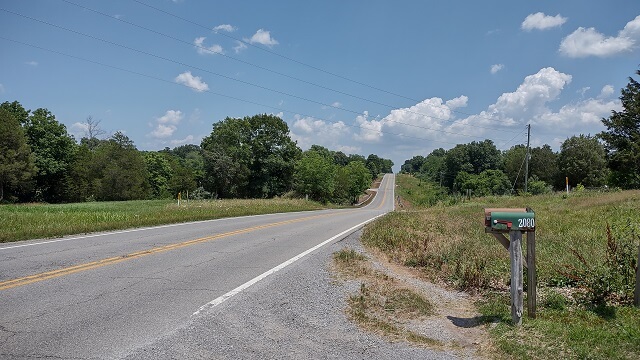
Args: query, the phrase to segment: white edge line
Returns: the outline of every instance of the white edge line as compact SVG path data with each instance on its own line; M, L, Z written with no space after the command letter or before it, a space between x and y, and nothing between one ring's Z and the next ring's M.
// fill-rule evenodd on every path
M63 238L52 240L10 246L4 247L0 247L0 251L17 248L61 242L84 239L102 236L116 235L121 234L142 231L189 225L210 222L218 222L228 220L270 216L306 213L318 211L337 210L341 209L323 209L321 210L299 211L293 212L275 213L252 215L236 217L230 217L206 220L169 224L156 226L136 228L132 229L98 233L82 236L76 236L68 238Z
M192 317L200 315L203 312L211 309L221 304L227 300L272 274L290 265L303 257L327 244L352 232L372 221L386 214L385 212L350 228L342 232L307 250L271 269L252 279L230 291L219 297L200 307L197 311L193 313Z

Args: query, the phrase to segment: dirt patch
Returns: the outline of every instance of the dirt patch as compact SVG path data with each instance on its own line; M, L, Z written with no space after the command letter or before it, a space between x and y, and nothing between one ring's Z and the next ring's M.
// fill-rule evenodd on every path
M336 264L338 273L361 282L360 291L352 295L348 302L349 307L346 311L350 318L364 329L384 336L391 341L406 341L419 346L453 351L466 358L485 358L489 352L490 343L486 327L481 321L481 317L473 304L475 299L466 293L450 290L425 280L415 270L392 263L381 253L368 249L364 251L366 258L348 266ZM430 311L410 316L401 311L389 311L387 304L392 294L410 290L430 304Z

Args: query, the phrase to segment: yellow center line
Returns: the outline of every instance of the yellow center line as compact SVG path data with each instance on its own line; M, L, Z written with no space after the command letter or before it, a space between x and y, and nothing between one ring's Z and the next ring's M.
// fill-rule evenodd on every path
M146 256L210 241L226 237L252 232L258 230L264 229L326 217L335 216L345 212L334 213L318 215L261 225L244 229L236 230L220 234L204 237L183 242L139 251L124 255L104 259L96 261L45 272L28 276L0 282L0 291L33 283L63 276L83 271L89 270Z

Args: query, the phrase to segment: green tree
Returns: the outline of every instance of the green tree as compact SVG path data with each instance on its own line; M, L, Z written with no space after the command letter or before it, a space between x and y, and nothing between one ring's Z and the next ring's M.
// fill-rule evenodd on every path
M35 178L36 182L36 199L51 202L60 202L67 200L67 173L68 167L72 163L76 148L75 140L67 132L65 125L58 122L49 110L40 108L31 113L24 126L28 142L35 156L35 163L38 170Z
M0 201L4 200L5 194L5 189L10 190L14 189L29 182L36 172L34 157L28 145L22 128L18 120L14 117L12 113L0 107Z
M515 189L524 189L525 166L526 146L520 144L512 147L503 153L504 165L504 171L509 179L511 184L515 184Z
M148 181L148 175L143 156L136 148L133 142L125 135L120 132L116 132L108 141L104 142L96 149L95 162L101 165L98 184L97 199L113 201L145 199L149 197L151 193Z
M607 129L598 135L604 142L608 155L608 163L611 170L611 184L625 189L640 188L640 83L629 76L629 82L625 88L621 90L621 94L620 98L623 108L622 112L612 111L611 117L601 120ZM637 70L635 74L640 75L640 70Z
M446 175L445 173L444 184L452 190L454 184L454 180L459 172L463 171L472 174L479 174L486 170L494 170L502 168L502 155L491 140L485 140L481 142L472 142L468 144L458 144L453 148L446 152L445 161Z
M83 142L78 146L74 160L69 169L69 200L76 202L96 200L99 183L102 164L97 163L94 149L98 147L100 143L98 140L98 145Z
M474 196L503 195L509 193L511 189L511 185L509 179L506 174L499 170L486 170L477 175L462 171L457 174L454 184L454 188L463 191L470 189Z
M558 156L558 164L560 176L564 176L569 177L569 185L574 186L581 184L587 187L595 187L605 185L608 171L606 160L606 153L604 147L595 137L582 135L577 136L573 136L569 138L562 143L560 152Z
M444 175L446 170L445 161L446 151L442 148L433 150L425 159L419 171L419 172L425 179L438 183L442 185L444 179Z
M295 167L294 178L295 190L302 195L308 195L311 199L323 202L331 201L335 187L335 171L336 167L331 160L326 158L316 151L305 151L297 162Z
M414 174L418 173L426 160L424 156L419 155L417 155L407 160L406 159L400 170L401 172L410 174Z
M173 170L167 158L158 152L144 152L143 156L149 177L148 180L151 188L152 196L157 199L170 198L172 195L169 190L170 185L170 181L173 176Z
M0 104L0 108L7 111L18 121L21 126L27 123L30 112L30 110L26 110L18 101L14 101L10 103L6 101Z
M530 178L536 178L536 180L542 181L548 184L554 184L559 177L558 172L557 160L558 154L554 152L549 145L546 144L541 147L532 148L530 152L530 161L529 166L530 174ZM562 188L563 184L557 187Z
M203 139L201 146L205 154L206 172L208 186L219 195L225 197L270 197L282 194L292 188L292 182L295 163L300 155L300 150L294 141L290 139L288 125L283 120L276 116L264 114L240 119L228 118L213 125L213 130L210 136Z

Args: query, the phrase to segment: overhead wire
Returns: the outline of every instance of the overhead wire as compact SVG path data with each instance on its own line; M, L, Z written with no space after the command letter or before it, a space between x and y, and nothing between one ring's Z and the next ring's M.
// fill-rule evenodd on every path
M347 112L353 113L357 115L363 115L358 111L346 108L335 106L303 97L267 87L231 77L226 75L214 72L186 63L168 58L145 51L111 41L62 26L43 20L2 8L0 8L2 11L53 27L108 44L119 47L176 64L182 65L197 70L240 83L294 98L324 106L331 107ZM384 120L387 122L399 124L403 125L442 133L459 136L475 138L481 138L484 136L479 136L456 132L436 129L414 124L393 120ZM501 139L495 139L501 141Z
M219 51L213 51L203 46L180 39L175 37L123 19L85 6L68 0L60 0L66 3L100 15L156 34L204 51L213 53L238 62L297 81L323 89L364 101L396 110L399 106L394 106L348 93L293 76L256 64L231 56ZM404 108L404 111L420 116L454 124L461 120L457 119L452 120L443 118L414 111L409 108ZM207 27L157 8L140 1L135 1L141 4L175 17L184 21L197 25L206 29L212 30ZM506 132L513 132L512 130L502 129L477 125L473 127L478 128ZM274 52L254 45L250 43L246 42L246 44L268 52L281 56ZM343 108L329 104L321 104L325 106L338 109L343 109ZM223 33L218 34L226 36L238 41L244 41ZM417 103L422 102L415 99L407 98ZM478 117L496 121L490 118L474 115ZM283 56L285 58L295 62L299 61ZM448 110L461 113L452 109Z
M409 100L418 103L422 100L415 99L401 94L396 93L365 83L352 79L342 75L331 72L310 64L300 61L266 48L258 46L252 43L223 32L215 32L215 34L223 36L260 50L295 63L335 77L344 80L375 90ZM152 9L196 26L207 30L212 31L209 27L177 15L139 0L131 0L137 3ZM450 111L469 116L477 116L493 122L500 122L500 120L496 120L489 117L486 117L475 114L470 114L458 110L452 109ZM71 3L69 0L61 0L63 1Z
M296 114L300 116L324 121L336 124L340 123L347 126L384 135L385 134L414 139L447 144L455 144L455 143L413 136L404 134L372 129L362 126L352 125L344 122L327 119L293 111L286 109L264 104L249 100L208 90L203 90L202 92L238 101L272 109L280 112L284 112L292 114ZM8 38L0 35L0 39L49 52L82 61L124 72L166 83L188 88L193 89L191 86L164 79L151 75L132 70L127 69L74 55L17 40Z

